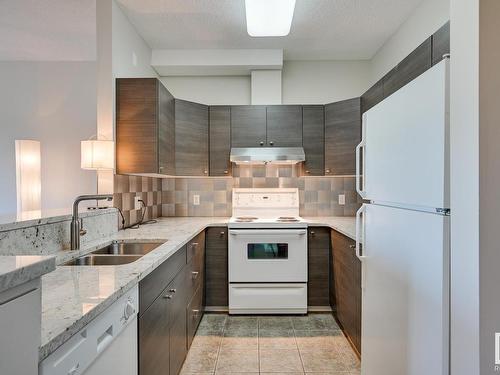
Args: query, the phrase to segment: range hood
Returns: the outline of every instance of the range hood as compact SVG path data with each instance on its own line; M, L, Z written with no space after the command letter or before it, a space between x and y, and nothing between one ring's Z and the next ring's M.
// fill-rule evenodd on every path
M296 164L305 161L305 155L303 147L253 147L251 148L231 148L230 161L237 164L260 164L264 163L283 164Z

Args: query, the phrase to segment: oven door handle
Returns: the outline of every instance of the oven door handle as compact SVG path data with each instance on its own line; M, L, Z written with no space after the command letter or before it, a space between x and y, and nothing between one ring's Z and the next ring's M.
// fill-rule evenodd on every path
M229 230L230 235L305 235L308 231L305 229L286 229L282 230L274 229L258 229L254 230L253 228L249 230Z

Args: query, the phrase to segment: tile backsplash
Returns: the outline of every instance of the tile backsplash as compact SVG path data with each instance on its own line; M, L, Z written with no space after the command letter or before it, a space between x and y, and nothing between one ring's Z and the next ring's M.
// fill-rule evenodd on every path
M146 208L144 220L154 219L160 217L162 212L161 205L161 190L162 179L159 178L123 175L114 175L114 206L120 209L124 216L126 226L136 223L141 218L141 209L137 210L135 208L134 197L138 195L145 202Z
M362 201L355 189L355 176L305 177L300 177L300 166L285 166L267 165L239 166L235 165L233 169L233 178L167 178L162 180L162 216L231 216L232 206L232 188L298 188L300 197L300 216L354 216ZM339 194L345 194L345 205L338 205ZM199 195L200 205L193 205L194 195Z

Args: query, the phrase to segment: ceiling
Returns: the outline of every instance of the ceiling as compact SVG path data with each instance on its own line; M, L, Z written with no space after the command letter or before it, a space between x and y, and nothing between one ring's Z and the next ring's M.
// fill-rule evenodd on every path
M422 0L297 0L291 31L287 37L252 38L246 33L245 9L244 0L117 0L132 23L152 49L227 49L274 48L283 49L285 60L332 60L371 59L378 50L409 16Z

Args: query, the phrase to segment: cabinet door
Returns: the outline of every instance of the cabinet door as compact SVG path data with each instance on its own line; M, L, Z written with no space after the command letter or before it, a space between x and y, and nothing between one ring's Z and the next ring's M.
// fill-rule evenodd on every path
M279 105L281 106L267 106L267 146L286 147L302 147L302 106Z
M205 283L205 306L218 307L228 307L228 244L227 227L212 227L206 229L206 252L205 256L206 262L205 270L206 274Z
M158 162L158 173L162 174L175 175L175 102L174 98L161 82L158 81Z
M329 271L330 237L330 228L310 228L308 231L308 306L329 306Z
M418 47L397 65L394 69L389 72L384 79L384 97L387 97L423 73L431 67L432 53L432 47L431 38L429 38Z
M207 176L209 167L208 162L208 144L209 140L208 129L208 107L201 104L175 99L175 157L176 175L181 176Z
M440 28L432 37L432 66L440 62L445 54L450 54L450 22L448 21L445 25Z
M116 80L116 166L118 174L137 173L158 173L158 131L157 127L158 105L157 101L158 81L152 78L126 78Z
M253 147L264 146L266 143L266 106L231 106L231 147Z
M144 313L139 319L139 375L168 375L170 366L170 329L168 300L162 293L155 301Z
M335 291L336 315L345 333L358 352L361 353L361 264L355 253L354 246L355 242L351 239L335 231L332 231L333 271L333 276Z
M211 106L209 111L210 140L209 142L210 148L209 156L210 154L210 176L230 176L231 174L230 152L231 144L231 110L229 106Z
M335 103L332 103L325 106L325 175L354 175L356 172L355 157L355 149L361 139L361 105L360 98L355 98Z
M188 348L190 347L195 334L202 317L203 309L203 285L200 285L191 300L187 307L186 314L187 312L187 340Z
M187 334L186 315L184 309L184 313L177 316L177 317L172 323L170 329L170 342L169 346L170 354L170 362L169 366L171 375L177 375L180 371L187 354Z
M304 169L304 174L308 176L320 176L324 175L324 148L325 144L324 133L324 106L303 106L303 143L306 159L303 167Z

